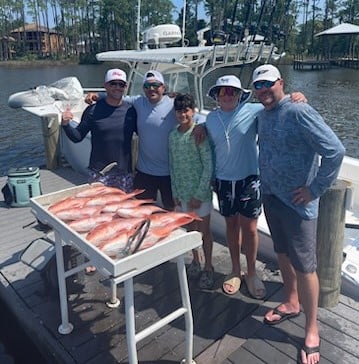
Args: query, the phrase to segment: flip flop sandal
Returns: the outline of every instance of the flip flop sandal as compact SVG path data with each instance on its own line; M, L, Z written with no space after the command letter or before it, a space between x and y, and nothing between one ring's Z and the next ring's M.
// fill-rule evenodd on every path
M298 355L298 363L302 364L303 363L301 359L301 353L303 350L308 360L308 355L311 355L316 353L320 354L320 345L319 345L315 347L309 347L305 345L303 345L303 346L299 352ZM318 362L319 364L319 359Z
M244 275L244 279L247 286L248 291L251 296L256 299L263 299L266 295L266 291L265 287L263 283L256 274L252 276L248 276L249 275Z
M209 289L213 288L214 282L214 273L213 269L211 270L203 270L201 275L199 283L199 287L202 289Z
M193 262L188 266L187 270L187 274L189 279L198 279L201 273L201 267L199 263L195 261L191 261Z
M300 312L295 313L297 312L286 313L278 310L277 306L276 308L273 309L273 311L272 315L274 315L274 314L279 316L281 317L277 320L273 320L271 321L264 317L264 323L270 325L276 325L282 322L291 318L294 318L300 315Z
M225 293L229 295L233 295L237 293L239 291L241 284L241 279L237 276L233 274L229 274L231 275L226 276L224 283L223 281L222 289L224 292ZM232 286L233 288L233 290L229 291L227 287L225 286Z

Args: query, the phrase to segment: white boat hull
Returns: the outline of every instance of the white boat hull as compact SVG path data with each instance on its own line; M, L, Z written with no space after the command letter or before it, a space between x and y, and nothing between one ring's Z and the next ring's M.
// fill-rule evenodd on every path
M90 133L79 143L73 143L67 136L63 130L60 135L61 141L60 139L61 153L62 155L71 166L75 170L80 173L84 175L88 175L88 167L91 148L91 137Z

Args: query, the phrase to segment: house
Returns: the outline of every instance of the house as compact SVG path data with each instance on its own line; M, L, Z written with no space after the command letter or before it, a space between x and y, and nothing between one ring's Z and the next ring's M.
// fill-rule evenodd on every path
M14 52L15 54L14 47L15 40L13 37L7 36L2 36L0 39L0 60L4 61L11 60L13 57Z
M64 47L64 37L54 29L50 29L46 27L37 24L31 23L33 24L27 24L23 27L20 27L11 31L11 36L15 39L17 44L16 46L19 51L21 48L21 53L27 54L30 53L39 55L45 57L53 55L57 55L63 53Z

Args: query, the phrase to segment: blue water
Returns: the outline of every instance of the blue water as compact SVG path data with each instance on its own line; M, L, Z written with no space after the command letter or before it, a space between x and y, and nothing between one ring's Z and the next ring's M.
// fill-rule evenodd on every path
M0 115L0 176L6 175L10 167L40 166L45 164L41 122L38 118L22 110L9 108L7 104L8 97L13 93L26 90L41 85L47 85L65 77L76 76L84 87L102 87L105 69L119 66L113 64L101 65L76 65L37 67L24 67L18 68L0 67L0 77L2 84L0 91L0 104L2 113ZM287 91L300 90L306 95L310 103L320 112L342 141L347 151L347 155L359 158L359 107L358 103L359 87L359 70L339 69L334 69L323 71L294 71L291 66L280 66L286 85ZM248 85L250 72L246 73L242 72L240 77L244 85ZM238 68L227 72L238 74Z

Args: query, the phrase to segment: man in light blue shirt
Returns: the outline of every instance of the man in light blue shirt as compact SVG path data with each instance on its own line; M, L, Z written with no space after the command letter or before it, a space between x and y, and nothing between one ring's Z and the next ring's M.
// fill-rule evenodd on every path
M218 198L220 214L225 217L226 227L226 238L230 253L232 266L232 271L226 276L222 288L224 292L230 295L237 293L241 285L241 269L239 256L243 242L247 263L247 272L244 276L249 293L255 298L260 299L265 297L266 291L262 281L258 278L255 267L258 247L257 219L261 212L260 182L259 178L257 148L256 142L257 136L256 114L264 107L259 104L244 103L249 99L251 92L243 88L239 79L233 75L224 75L218 79L216 83L208 92L211 97L218 102L219 107L208 114L206 121L206 129L214 148L215 162L215 190Z
M258 114L259 162L264 210L271 233L283 280L285 296L283 303L265 315L264 322L270 325L275 325L289 318L300 315L300 303L302 303L306 319L304 344L300 352L301 362L307 364L319 363L320 357L320 340L317 319L317 310L319 294L319 285L316 269L316 232L319 198L336 179L345 151L343 145L317 112L309 104L299 103L291 103L289 97L284 92L284 83L278 69L271 65L264 65L255 69L253 75L253 84L257 98L266 108ZM319 166L319 155L322 159Z

